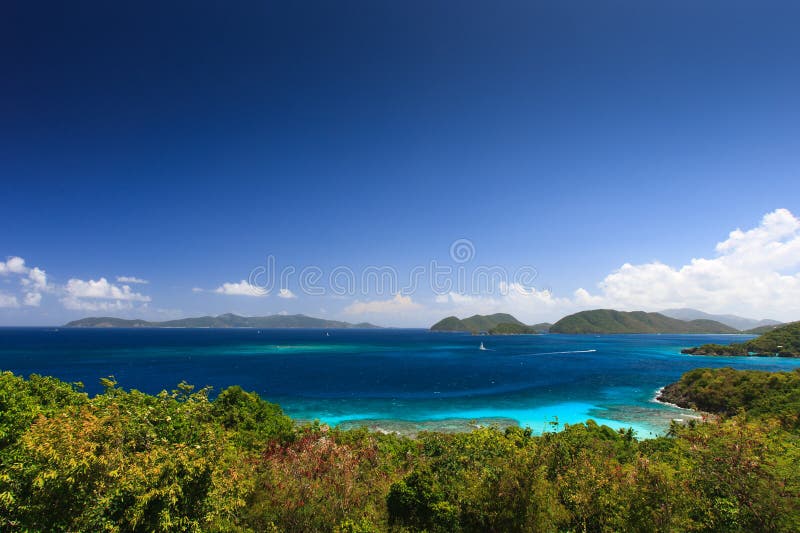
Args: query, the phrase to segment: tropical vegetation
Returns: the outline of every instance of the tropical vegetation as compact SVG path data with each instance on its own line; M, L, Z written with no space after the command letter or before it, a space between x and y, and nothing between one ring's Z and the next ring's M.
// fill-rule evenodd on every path
M791 357L800 357L800 322L795 322L775 327L767 331L756 338L748 341L725 345L717 344L706 344L696 347L683 349L682 353L694 355L743 356L768 356Z
M332 532L411 531L448 532L529 531L800 531L800 434L796 418L800 408L800 373L761 373L724 370L696 370L684 375L671 398L717 414L703 422L673 425L667 436L639 441L631 430L616 431L592 422L564 426L553 420L551 430L537 437L524 428L482 428L466 434L423 433L413 440L399 435L332 429L317 423L297 425L279 407L235 386L217 394L182 383L174 390L152 395L122 388L113 378L103 379L104 392L90 398L80 384L34 375L26 379L8 372L0 374L0 531L328 531Z

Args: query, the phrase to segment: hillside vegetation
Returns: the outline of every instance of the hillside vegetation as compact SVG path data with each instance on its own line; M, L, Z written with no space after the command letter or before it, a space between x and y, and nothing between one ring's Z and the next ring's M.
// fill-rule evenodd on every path
M447 317L434 324L430 329L434 331L469 332L474 334L485 332L491 335L506 335L529 334L548 333L551 324L543 323L532 325L526 325L508 313L498 313L491 315L474 315L468 318L460 319L454 316Z
M502 323L488 330L489 335L505 335L528 334L536 334L548 332L551 324L546 323L538 324L530 326L522 324L506 323Z
M743 407L751 412L707 422L672 426L669 436L638 442L631 431L618 431L590 422L566 426L553 421L552 431L537 437L523 428L484 428L461 434L423 433L416 440L358 430L343 431L316 424L297 426L275 405L235 386L212 398L210 389L195 390L185 383L156 395L124 390L111 378L102 380L106 391L90 399L79 385L34 375L27 380L7 372L0 374L0 531L98 531L365 532L692 531L717 532L752 531L794 532L800 530L800 435L797 430L798 373L768 374L700 370L687 374L681 381L680 396L706 409L727 414Z
M702 319L687 321L671 318L658 313L649 313L641 311L627 312L605 309L598 309L576 313L563 318L555 323L550 329L550 333L575 334L619 334L650 333L678 334L701 333L738 333L738 330L726 325L712 320Z
M660 394L659 399L687 408L697 409L707 412L731 416L742 410L755 417L770 416L779 419L785 427L795 430L800 429L800 368L790 372L770 372L738 370L728 368L712 369L702 368L686 372L678 382L666 386Z
M490 315L474 315L464 319L460 319L454 316L447 317L433 325L430 329L433 331L458 331L478 333L479 332L486 332L502 324L511 324L519 326L525 326L523 323L511 315L506 313L498 313Z
M800 357L800 322L795 322L776 327L749 341L738 343L732 343L728 345L712 344L706 344L698 347L683 349L682 353L697 355L742 356L759 356Z

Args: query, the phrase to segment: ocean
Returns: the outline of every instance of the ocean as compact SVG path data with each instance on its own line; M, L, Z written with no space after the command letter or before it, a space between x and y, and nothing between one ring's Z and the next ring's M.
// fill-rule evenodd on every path
M84 383L86 392L93 394L103 391L98 379L113 375L122 387L152 393L173 389L182 381L219 390L236 384L282 406L291 417L350 427L364 425L377 430L413 433L422 429L461 430L487 424L528 426L535 434L591 419L615 428L632 427L641 439L665 433L672 419L687 419L695 413L653 401L657 391L692 368L728 366L741 369L789 370L800 366L799 359L715 357L681 355L680 348L711 342L726 343L752 337L725 335L560 335L478 336L413 329L352 330L148 329L0 328L0 369L27 376L36 373Z

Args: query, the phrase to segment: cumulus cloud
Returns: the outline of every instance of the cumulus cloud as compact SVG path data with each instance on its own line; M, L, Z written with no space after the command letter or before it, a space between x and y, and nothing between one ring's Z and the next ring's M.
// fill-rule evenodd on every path
M772 317L785 320L800 320L800 220L786 209L779 209L765 215L757 227L744 231L737 228L715 247L716 256L711 258L695 258L685 265L675 267L658 262L635 265L627 263L605 277L598 285L598 293L592 294L583 288L576 291L576 303L588 303L616 308L656 310L673 307L695 307L710 312L729 312L760 317Z
M503 284L492 294L468 295L453 293L434 297L439 317L449 314L461 316L499 312L508 312L529 323L555 319L580 310L598 308L656 311L668 308L690 307L713 313L731 313L759 318L772 318L787 321L800 319L800 220L786 209L778 209L765 215L757 226L746 230L736 229L709 251L708 257L691 259L687 264L675 266L656 261L635 265L627 262L604 277L593 290L579 288L570 295L557 297L550 292ZM417 316L429 316L425 311Z
M29 268L22 257L12 256L4 262L0 262L0 275L5 276L13 275L21 276L19 280L23 293L23 304L27 306L39 306L42 298L42 293L52 291L53 287L48 285L46 272L38 267ZM10 296L4 299L9 304L5 307L18 307L18 300L16 296Z
M130 301L115 300L111 301L105 300L86 300L70 297L66 297L61 300L64 307L70 310L93 311L120 311L132 309L133 305Z
M25 294L23 301L25 305L38 307L40 305L42 297L41 293L35 292L31 292Z
M410 296L404 296L398 293L393 298L386 300L356 301L344 308L344 312L352 315L374 313L400 313L415 310L422 308L420 304L414 302Z
M7 294L0 292L0 308L14 308L19 307L19 303L16 296Z
M101 278L98 280L90 280L86 281L73 278L70 279L65 287L66 292L71 296L78 298L87 298L117 300L149 302L150 297L135 292L127 285L118 286L111 283L105 278Z
M44 291L49 290L47 282L47 276L44 270L39 269L37 266L29 270L27 279L23 280L23 284L30 287L34 290L39 291Z
M568 298L555 296L548 290L542 290L526 287L520 284L500 282L493 294L467 295L454 292L436 296L435 300L437 309L436 314L440 319L442 315L470 316L474 314L490 314L500 312L510 313L522 320L530 323L543 321L571 312L575 306L574 300Z
M278 296L279 298L288 299L293 299L298 297L290 290L285 288L284 288L279 290Z
M117 276L116 281L120 283L141 284L149 284L149 281L144 279L133 276Z
M263 297L268 294L266 290L260 287L253 285L246 281L244 280L237 283L229 282L231 283L225 283L213 291L219 294L240 296Z
M206 291L202 288L198 287L194 287L190 290L194 293L199 293L204 292Z
M60 300L65 308L73 310L102 311L131 309L133 302L151 302L150 297L134 291L127 285L119 286L111 283L105 278L85 281L80 279L71 278L64 287L65 296Z
M18 274L27 274L28 269L25 265L25 260L22 258L16 256L12 256L4 262L0 262L0 275L7 275L11 273Z

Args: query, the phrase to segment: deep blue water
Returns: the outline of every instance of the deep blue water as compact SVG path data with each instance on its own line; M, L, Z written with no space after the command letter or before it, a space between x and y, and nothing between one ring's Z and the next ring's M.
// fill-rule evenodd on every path
M319 330L192 329L94 329L0 328L0 369L24 375L36 373L84 383L89 394L100 392L99 378L113 375L124 388L134 388L150 393L173 389L182 379L197 386L212 385L216 390L237 384L281 405L293 417L334 423L368 419L370 425L391 427L392 421L426 421L448 419L484 420L511 419L539 433L557 416L560 423L575 423L590 418L617 427L634 427L641 437L664 431L671 420L691 414L653 401L657 389L678 379L683 372L696 367L732 367L783 371L800 366L800 360L769 358L726 358L681 355L680 348L707 342L727 343L747 337L724 335L557 335L478 337L455 333L432 333L425 330L330 330L330 336ZM477 349L483 340L488 351Z

